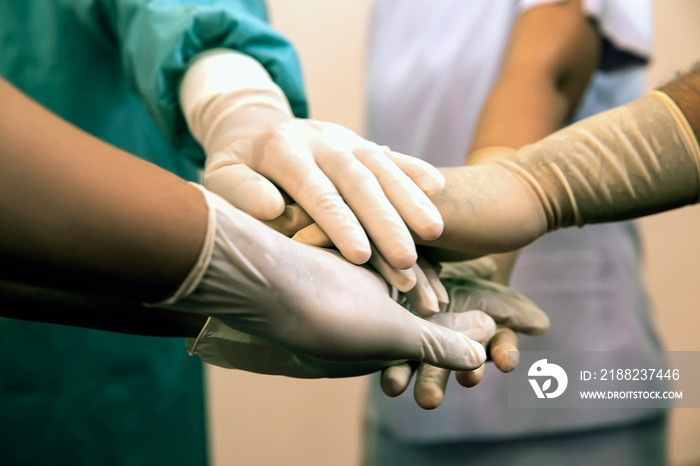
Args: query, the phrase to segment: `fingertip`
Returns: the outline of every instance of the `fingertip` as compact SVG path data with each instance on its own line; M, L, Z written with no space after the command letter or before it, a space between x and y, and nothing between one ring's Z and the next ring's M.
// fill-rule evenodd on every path
M438 194L445 188L445 178L439 170L430 164L420 159L408 155L393 151L387 148L384 153L405 172L427 196L433 196Z
M539 315L539 320L534 323L531 332L528 333L533 336L541 335L547 332L550 328L551 322L547 314L542 311L540 317Z
M432 300L431 301L429 297L427 303L424 299L419 305L413 305L414 310L419 314L424 317L430 317L434 316L440 312L438 305L437 300Z
M219 195L234 206L259 220L273 220L283 214L285 209L285 201L278 189L266 178L242 164L235 164L218 169L205 174L202 182L206 188Z
M485 363L487 359L487 355L485 347L479 343L473 340L471 340L476 347L476 351L477 357L475 367L477 367Z
M442 192L445 186L445 178L438 170L431 166L429 167L433 170L427 170L425 174L417 180L417 184L426 195L431 196L435 196Z
M460 334L464 340L466 345L464 353L464 359L461 365L462 366L460 370L473 370L484 364L487 358L486 351L483 345L463 334Z
M362 239L357 237L348 241L344 241L340 244L336 243L337 247L343 256L349 261L357 265L361 265L369 261L372 254L370 244L366 237Z
M260 205L260 210L258 211L258 215L252 215L260 220L273 220L275 219L284 213L284 199L282 199L282 196L278 196L278 198L273 201L272 198L268 198L268 202Z
M519 351L516 349L512 350L514 351L509 351L508 356L508 369L507 371L509 372L515 369L519 365L520 355Z
M383 392L390 397L396 397L400 395L405 391L409 384L413 371L412 367L407 363L389 367L382 372L380 379L380 385Z
M371 256L371 251L369 251L358 249L354 249L356 250L342 252L344 257L354 264L359 265L365 264Z
M417 384L414 393L414 398L417 404L422 408L426 410L433 410L440 406L444 398L444 393L441 388L433 384Z
M380 385L384 394L388 396L393 398L399 396L405 391L405 387L400 383L400 381L392 377L386 377L382 376L380 380Z
M396 270L395 269L396 273L392 274L391 279L392 285L399 291L403 293L407 293L415 287L417 283L417 279L416 275L414 271L410 269L407 270Z
M498 345L491 353L492 360L496 366L500 371L505 373L510 372L516 368L519 363L519 351L515 346L508 344Z
M418 257L417 252L415 248L415 244L411 243L410 245L406 245L402 244L394 247L392 251L381 251L387 262L394 267L401 270L409 269L415 265Z
M243 202L236 204L230 201L232 205L240 209L256 219L263 221L269 221L277 218L284 213L285 206L281 196L277 200L268 195L265 200L257 203Z
M483 364L478 368L471 371L461 371L456 373L456 378L459 384L467 388L472 388L479 384L483 379L484 374L485 370L485 365Z
M435 240L441 236L444 230L444 223L438 212L437 218L433 218L426 222L423 222L420 227L413 231L423 240L430 241ZM434 215L431 217L435 217Z
M263 191L262 198L266 202L260 202L257 218L261 220L272 220L278 217L284 213L286 205L282 196L276 188L268 183L262 185L261 191Z

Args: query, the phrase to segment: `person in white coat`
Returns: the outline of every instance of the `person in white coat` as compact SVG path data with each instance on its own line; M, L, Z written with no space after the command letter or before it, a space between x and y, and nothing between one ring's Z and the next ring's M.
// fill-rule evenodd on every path
M367 63L368 139L440 166L462 165L467 154L479 153L479 160L532 143L567 124L642 96L645 84L645 68L651 50L651 9L649 1L570 0L434 1L376 0L371 21ZM383 395L376 380L371 383L367 410L365 460L369 465L476 464L604 464L662 464L665 460L665 411L656 409L554 409L508 410L506 376L489 367L480 385L468 391L451 381L437 411L424 411L415 405L410 392L391 400ZM514 255L496 256L502 268L501 279L536 302L550 317L552 325L547 335L521 339L520 350L618 351L660 349L640 271L640 242L634 223L626 222L555 232L522 249L511 275Z

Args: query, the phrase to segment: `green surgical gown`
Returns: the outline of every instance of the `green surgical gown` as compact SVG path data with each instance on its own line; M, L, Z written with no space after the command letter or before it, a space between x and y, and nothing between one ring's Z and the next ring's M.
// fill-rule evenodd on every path
M267 24L264 3L250 0L192 1L103 0L0 0L0 74L41 104L91 134L188 179L195 179L204 157L202 151L189 134L177 103L177 84L189 59L202 50L218 47L234 48L259 60L285 92L297 116L306 116L306 107L298 60L291 45ZM204 465L207 461L202 365L186 354L183 339L135 336L0 318L0 465L168 465Z

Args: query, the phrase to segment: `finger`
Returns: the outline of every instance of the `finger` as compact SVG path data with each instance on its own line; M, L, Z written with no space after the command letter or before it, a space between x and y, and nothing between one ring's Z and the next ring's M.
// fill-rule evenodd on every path
M548 316L532 301L508 288L505 289L508 290L496 295L497 300L490 300L486 307L490 308L487 312L499 323L512 329L519 332L531 335L540 335L546 332L550 326L550 321Z
M439 194L443 189L445 185L445 180L442 174L433 166L417 158L386 149L385 154L390 159L407 175L429 196L433 196Z
M427 321L461 332L470 338L480 343L485 344L491 340L497 331L496 325L493 319L486 313L476 310L457 313L453 312L438 313L432 317L426 318Z
M423 316L428 317L433 316L440 311L440 304L434 288L426 275L425 271L417 265L412 268L416 277L416 285L406 293L406 298L411 305L414 311Z
M392 160L385 156L384 148L366 142L363 146L357 147L354 151L355 156L375 176L389 201L394 207L403 220L414 233L419 237L426 240L434 240L440 236L444 228L443 220L437 208L428 197Z
M292 237L313 223L313 221L309 215L297 204L290 204L285 206L284 213L273 220L262 221L268 226L288 237Z
M414 240L408 228L394 207L387 198L379 183L372 173L351 154L343 152L334 151L330 141L325 148L318 149L328 151L317 159L318 165L324 173L328 176L357 217L377 248L391 265L399 269L406 269L411 267L416 263L417 255Z
M334 361L356 361L371 360L388 361L405 360L421 362L451 370L471 370L481 365L487 359L483 345L469 337L466 333L474 331L474 323L489 319L495 331L494 321L484 314L482 320L466 313L447 323L462 331L455 330L419 317L399 305L387 294L378 300L377 293L368 288L367 294L347 284L347 296L342 294L332 303L320 306L321 311L305 316L305 323L297 317L292 324L300 327L299 331L282 335L280 342L310 356L328 359L331 347ZM333 282L363 271L375 278L367 281L367 285L376 280L372 286L386 287L380 277L370 271L345 264L355 270L339 271ZM324 277L319 276L314 282L316 287L323 288ZM333 312L328 316L329 305Z
M404 270L397 269L389 264L386 260L376 248L377 247L372 246L372 255L369 262L373 267L388 283L399 291L405 293L412 289L416 286L417 280L416 273L413 268Z
M437 408L443 400L450 372L449 370L439 368L425 364L421 364L418 368L416 376L416 383L414 389L414 397L418 405L424 409L428 410Z
M489 280L497 271L497 263L489 256L485 256L479 258L465 261L453 262L447 262L442 264L442 269L440 273L440 278L469 279L481 278Z
M355 214L341 196L334 184L308 156L290 157L279 162L274 168L276 176L272 176L280 185L316 222L342 254L350 261L356 264L361 264L367 262L371 255L370 243L364 229Z
M414 367L408 362L393 366L392 366L382 371L380 379L380 386L385 394L390 397L395 397L401 395L408 387L414 371Z
M498 323L523 333L534 335L542 334L548 330L550 323L548 316L533 302L521 294L516 292L510 288L488 280L474 279L465 280L449 285L450 304L449 308L451 312L460 312L464 310L477 309L482 310L491 316Z
M456 378L459 384L467 388L472 388L479 384L482 380L484 375L485 369L485 364L474 370L470 371L458 371L456 374Z
M236 207L254 217L261 220L271 220L277 218L284 212L285 206L284 200L277 187L265 177L257 173L244 164L233 164L219 167L214 170L206 171L203 178L203 185L209 190L219 195Z
M510 372L519 364L518 339L517 334L508 328L502 327L499 328L489 344L489 352L490 356L497 368L503 372Z
M412 318L418 321L415 334L404 344L409 345L407 353L399 358L420 361L435 366L453 370L471 370L481 365L486 359L486 354L482 345L461 332L453 330L418 317L404 310L405 318Z
M420 256L417 261L417 265L423 272L436 296L440 310L444 310L449 302L449 295L444 285L439 277L441 266L432 264L426 259Z
M319 226L316 222L302 229L292 236L292 240L306 244L324 248L332 248L333 244L331 240Z

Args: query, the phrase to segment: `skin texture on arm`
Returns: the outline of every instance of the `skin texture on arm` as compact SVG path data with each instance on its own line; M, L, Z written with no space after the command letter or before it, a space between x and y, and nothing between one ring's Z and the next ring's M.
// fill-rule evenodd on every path
M0 99L3 103L0 122L0 279L60 289L148 302L163 299L174 291L197 260L205 235L207 208L202 194L182 179L88 135L39 106L4 80L0 80Z
M594 24L584 16L580 0L572 0L567 2L543 5L531 8L522 15L515 24L504 59L501 75L492 90L481 112L469 152L491 146L501 146L517 148L536 141L561 127L577 107L600 58L601 40Z

